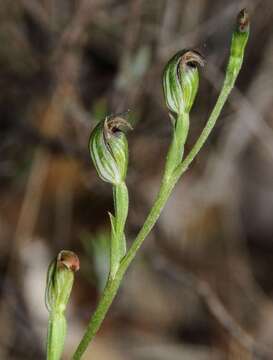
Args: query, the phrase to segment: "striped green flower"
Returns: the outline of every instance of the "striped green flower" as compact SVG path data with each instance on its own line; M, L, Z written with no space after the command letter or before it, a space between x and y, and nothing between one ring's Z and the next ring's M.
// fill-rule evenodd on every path
M128 143L125 134L121 131L120 127L125 126L130 127L126 120L125 120L117 116L115 117L107 117L97 125L91 134L89 142L89 146L90 154L98 174L101 179L114 185L118 185L124 181L126 176L128 163Z
M65 314L66 309L71 292L74 280L74 274L79 268L80 264L77 255L71 251L62 250L58 255L51 263L48 268L46 289L45 296L46 306L49 312L47 339L47 360L60 360L63 351L67 329L67 324Z
M199 84L198 68L197 65L204 66L204 59L198 52L191 50L182 50L177 53L170 59L165 68L163 74L163 88L166 104L170 111L176 114L189 113L195 99Z
M47 309L50 311L55 310L60 311L60 312L64 310L68 302L74 280L74 275L75 271L79 270L79 260L76 254L71 251L66 250L62 250L50 265L48 270L47 279L46 293L45 297Z

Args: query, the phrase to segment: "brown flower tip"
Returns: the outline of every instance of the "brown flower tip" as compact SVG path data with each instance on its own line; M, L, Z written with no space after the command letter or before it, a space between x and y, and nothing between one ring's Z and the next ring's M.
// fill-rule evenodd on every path
M181 63L180 61L181 66L185 66L185 65L193 67L200 66L204 66L205 64L205 60L203 56L198 52L194 50L186 50L182 56L181 57Z
M239 13L237 19L237 23L238 31L241 32L245 32L249 30L249 21L250 23L249 15L246 9L244 7Z
M106 117L104 124L104 135L107 141L108 140L109 140L112 135L118 132L122 131L122 128L128 128L131 130L133 129L129 122L122 118L121 116L117 115L115 116Z
M60 267L65 267L70 270L74 272L78 271L80 268L80 262L78 257L74 252L66 250L63 250L58 254L57 259L57 266Z

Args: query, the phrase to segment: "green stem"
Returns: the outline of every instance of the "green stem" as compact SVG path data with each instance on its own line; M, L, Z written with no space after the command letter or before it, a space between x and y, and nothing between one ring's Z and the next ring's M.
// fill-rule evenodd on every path
M50 314L48 323L47 344L47 360L59 360L61 357L63 351L66 333L66 320L64 314L61 312L57 312L53 310Z
M240 71L243 61L244 51L246 43L241 47L239 53L237 48L234 44L237 38L234 39L234 35L233 34L231 50L231 54L227 68L224 83L221 90L216 103L204 128L195 144L183 162L178 165L174 173L175 179L179 179L196 157L206 141L214 127L217 120L234 86L236 80ZM233 51L235 47L237 51Z
M172 190L179 179L189 166L198 154L212 131L219 116L236 81L242 65L245 47L247 39L244 41L243 46L239 47L240 51L238 51L237 43L238 39L236 33L236 38L233 34L231 49L231 54L227 68L226 74L223 86L213 109L204 129L193 147L183 162L178 165L167 184L163 182L157 199L149 215L137 237L134 241L121 266L126 266L126 269L135 256L137 251L153 227L160 214L156 212L161 212ZM234 51L235 45L237 51Z
M216 114L218 117L229 93L226 88L225 92L221 92L220 96L224 96L223 100L219 97L215 107L208 121L206 126L190 153L180 165L179 164L172 176L165 177L170 180L162 182L157 198L143 226L126 255L121 262L120 266L115 276L115 280L111 282L105 289L103 293L97 309L92 318L73 358L75 360L79 360L99 328L116 294L123 276L143 242L153 228L163 209L173 189L181 174L186 171L189 165L194 159L209 135L217 119ZM165 173L170 174L171 170L171 165L170 165L167 172L167 167Z
M152 208L148 216L136 238L130 248L125 257L122 261L120 267L124 273L125 272L145 239L149 234L154 226L160 215L176 183L173 177L171 177L168 183L162 183L159 192Z
M227 76L215 106L210 116L204 129L190 152L185 159L185 160L180 163L172 174L167 183L162 183L157 199L141 230L132 245L121 265L127 268L135 256L137 251L153 227L159 216L172 190L177 182L198 154L213 129L223 107L234 85L236 78L232 79ZM239 69L235 76L237 77ZM227 74L231 74L228 71Z
M114 279L109 278L105 288L102 294L98 305L89 322L84 335L73 356L72 360L79 360L96 334L106 315L108 310L111 305L116 294L118 290L124 273L119 270L116 274Z
M96 310L89 323L86 331L73 357L74 360L79 360L99 328L117 292L123 277L126 271L146 237L147 237L154 226L162 211L175 185L181 176L187 169L199 152L210 134L231 91L240 70L242 64L245 46L247 42L248 33L240 33L236 30L233 34L230 57L226 73L224 84L217 101L204 129L192 149L183 162L181 162L187 131L186 122L177 124L183 126L184 131L181 131L182 136L178 138L174 136L168 153L164 175L158 195L152 208L148 216L141 229L126 255L121 262L114 279L109 278L108 282ZM182 148L178 148L178 139ZM180 163L178 160L180 156Z
M187 137L189 129L189 113L182 113L177 116L178 119L172 120L176 122L173 125L173 134L172 141L169 148L167 156L163 181L168 181L176 167L181 163L183 157L184 151L184 147Z
M125 256L126 252L126 241L124 233L125 224L127 219L129 202L127 186L124 181L119 184L113 186L113 193L115 213L115 217L111 219L112 224L111 239L111 245L110 268L110 277L114 278L119 266L121 259Z

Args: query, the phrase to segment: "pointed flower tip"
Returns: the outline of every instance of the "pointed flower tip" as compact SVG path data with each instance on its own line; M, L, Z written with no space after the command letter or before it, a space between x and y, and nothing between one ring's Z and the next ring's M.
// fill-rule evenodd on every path
M199 66L203 67L205 64L205 60L204 58L198 51L194 50L184 50L183 54L181 57L180 66L186 66L195 67Z
M75 272L79 270L80 268L80 262L78 257L74 252L66 250L63 250L58 254L57 259L57 265L60 269L60 267L64 267L73 272Z
M237 19L237 30L242 33L245 32L246 32L250 29L249 28L250 21L248 12L246 8L243 8L239 13Z
M108 117L107 116L104 122L104 137L105 135L106 139L110 139L114 134L119 132L123 132L123 129L127 129L131 130L133 129L130 123L119 115L115 116L112 116Z

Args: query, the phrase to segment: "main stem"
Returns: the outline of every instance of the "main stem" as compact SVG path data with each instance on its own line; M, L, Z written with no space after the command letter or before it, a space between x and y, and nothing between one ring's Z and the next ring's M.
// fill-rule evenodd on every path
M73 360L79 360L85 351L98 330L105 317L108 310L117 292L125 272L134 258L139 248L154 226L162 211L176 183L192 162L202 147L211 132L232 88L235 80L232 82L225 81L224 86L219 96L216 104L208 120L206 125L194 146L183 162L179 164L169 177L164 174L164 179L170 179L167 181L163 181L155 202L146 220L128 252L122 261L114 279L109 281L102 295L98 306L89 323L85 333L73 357Z
M219 116L233 88L238 75L242 65L243 59L243 55L236 58L236 65L234 68L234 60L231 56L227 69L226 75L223 86L219 95L216 103L204 128L195 144L187 156L182 163L178 165L174 173L175 182L177 181L188 168L198 154L201 149L209 136L214 127Z
M102 295L98 306L89 323L86 331L73 357L74 360L79 360L87 348L90 342L95 335L104 319L109 308L117 292L123 277L128 267L134 258L139 248L154 226L162 211L175 185L179 179L188 168L199 152L210 134L231 91L242 65L244 50L247 40L246 39L239 52L233 52L234 45L231 48L231 54L226 73L225 81L217 101L204 129L190 152L185 159L174 167L174 164L177 159L175 153L177 147L175 143L177 139L174 137L168 153L167 161L162 183L155 202L146 220L128 252L121 262L114 279L109 278L108 282ZM236 39L233 34L232 44ZM185 125L184 129L188 128Z
M109 279L100 299L98 306L91 318L84 335L73 357L73 360L78 360L80 359L97 332L106 315L107 312L118 290L124 275L130 263L133 259L142 242L150 232L157 220L170 194L172 189L175 184L168 184L164 183L161 187L156 200L142 228L127 254L122 261L114 279L110 278Z
M104 319L107 312L117 292L124 275L129 265L135 256L138 249L142 243L154 226L161 213L163 208L166 203L175 184L173 174L174 170L181 161L183 156L184 146L188 132L189 124L189 115L185 113L178 116L174 131L174 135L167 156L165 171L158 195L150 212L140 231L128 252L121 262L119 267L114 277L110 275L106 286L101 296L101 299L95 312L91 318L83 338L76 351L73 357L74 360L80 359L82 355L95 335ZM119 219L118 212L118 204L120 204L120 197L117 197L114 192L116 214L116 218ZM122 233L116 241L120 242L120 236L123 235L124 224L121 225Z
M73 360L79 360L87 348L90 342L95 335L104 319L109 308L112 303L117 292L125 272L132 261L143 242L153 228L163 209L175 185L181 176L187 169L198 153L208 137L213 128L223 106L233 86L223 88L221 92L215 107L204 129L191 151L182 163L178 165L170 177L168 182L164 181L162 183L156 200L146 220L128 252L121 262L120 266L116 274L114 279L108 281L97 308L95 312L91 318L85 333L73 357ZM168 178L165 175L164 178Z

